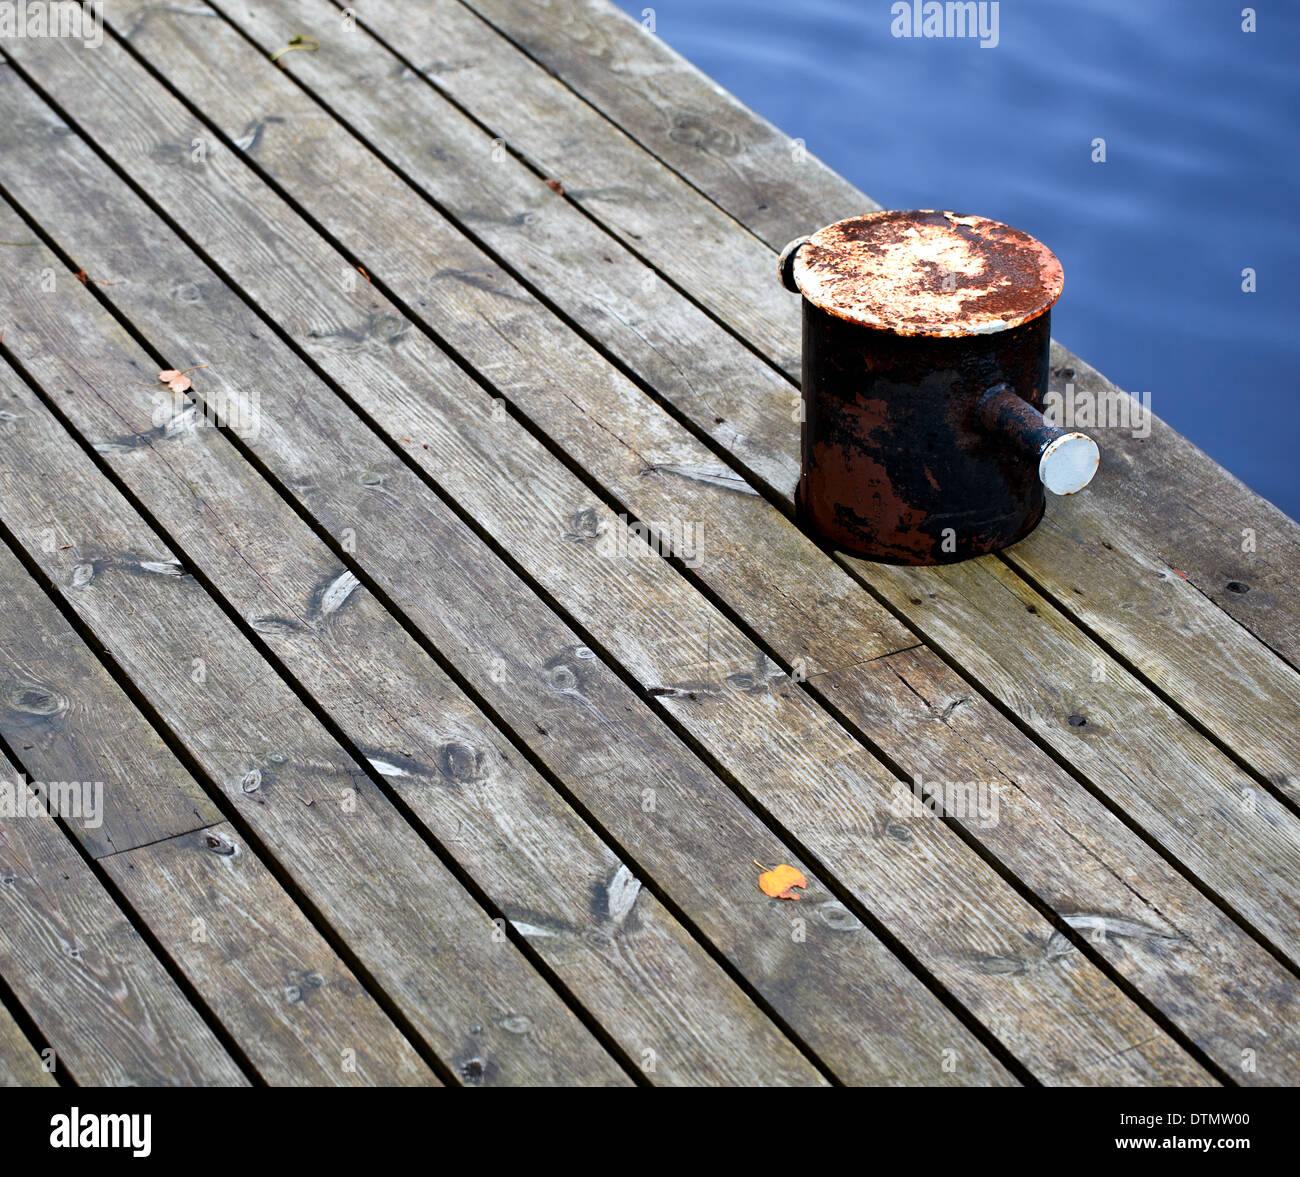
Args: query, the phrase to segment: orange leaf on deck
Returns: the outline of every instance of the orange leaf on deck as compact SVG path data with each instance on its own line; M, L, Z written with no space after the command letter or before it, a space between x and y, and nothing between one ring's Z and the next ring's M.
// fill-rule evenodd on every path
M74 277L84 285L88 285L92 283L108 286L122 284L119 282L110 281L103 279L90 279L87 275L86 270L82 268L74 274Z
M558 180L551 178L546 181L549 187L558 194L563 195L564 191L562 183Z
M761 874L759 878L760 889L770 897L797 901L802 897L795 893L795 888L804 889L807 885L806 879L801 871L786 864L781 864L774 869Z
M173 393L182 393L192 388L192 382L186 373L208 366L205 364L199 364L181 371L175 370L161 370L157 375L158 380L168 385Z

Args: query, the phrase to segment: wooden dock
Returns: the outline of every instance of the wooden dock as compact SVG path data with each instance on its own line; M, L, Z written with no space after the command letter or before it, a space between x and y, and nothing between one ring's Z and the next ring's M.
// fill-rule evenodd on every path
M821 549L790 522L798 462L799 301L777 282L775 254L789 239L877 206L603 0L267 0L109 0L102 46L52 36L0 40L0 585L0 1083L103 1085L1297 1085L1300 1076L1300 528L1169 428L1098 428L1102 473L1003 555L936 569L887 568ZM1052 388L1103 399L1119 392L1081 359L1054 346ZM782 864L806 876L789 899L764 893L759 876Z

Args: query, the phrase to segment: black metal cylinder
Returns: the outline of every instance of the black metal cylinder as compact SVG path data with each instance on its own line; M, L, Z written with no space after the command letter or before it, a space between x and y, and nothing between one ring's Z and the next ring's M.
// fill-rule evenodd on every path
M843 551L881 561L910 565L950 563L1001 549L1028 535L1044 514L1046 488L1067 495L1085 487L1098 466L1098 447L1086 436L1054 427L1042 415L1049 363L1050 309L1064 286L1060 263L1046 246L1018 229L981 217L936 210L880 211L834 223L785 247L777 267L784 286L802 295L803 337L802 471L797 496L798 517L804 528Z
M980 401L992 387L1004 383L1029 405L1041 410L1047 388L1050 336L1049 313L1006 331L956 337L905 336L848 322L803 299L802 471L797 499L801 523L845 552L898 564L949 563L1004 548L1029 534L1044 513L1045 497L1036 462L981 420Z

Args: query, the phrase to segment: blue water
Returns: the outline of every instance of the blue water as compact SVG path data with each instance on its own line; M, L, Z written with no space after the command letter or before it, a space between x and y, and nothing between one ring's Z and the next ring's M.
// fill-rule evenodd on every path
M659 37L886 207L952 208L1008 222L1044 240L1063 261L1067 287L1053 314L1053 335L1130 392L1150 392L1151 408L1263 496L1300 518L1300 477L1294 451L1300 436L1300 230L1300 1L1256 3L1258 32L1242 32L1241 3L1212 0L1001 0L997 47L981 48L976 40L894 38L889 0L620 0L637 19L652 6ZM1106 140L1106 163L1091 162L1095 138ZM1242 270L1256 270L1256 292L1242 292Z

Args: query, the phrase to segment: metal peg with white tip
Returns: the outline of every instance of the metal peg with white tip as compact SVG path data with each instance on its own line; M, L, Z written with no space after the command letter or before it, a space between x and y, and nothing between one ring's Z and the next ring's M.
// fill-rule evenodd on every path
M1096 442L1083 433L1065 430L1051 424L1040 410L1017 394L1005 383L989 388L978 404L979 421L986 431L1002 439L1030 460L1036 461L1039 479L1046 489L1057 495L1068 495L1080 491L1090 483L1099 466L1100 454Z

